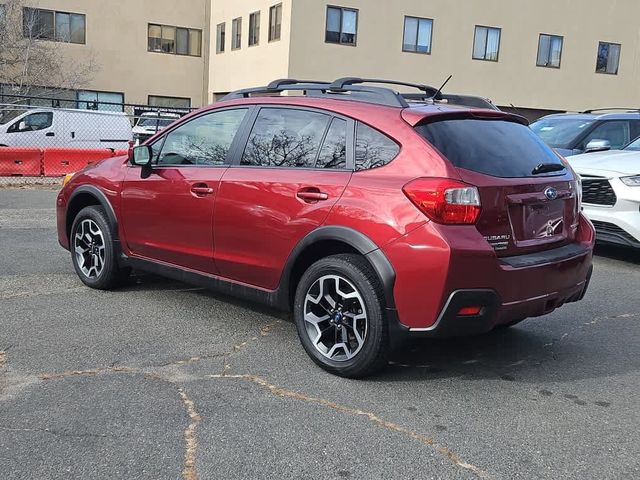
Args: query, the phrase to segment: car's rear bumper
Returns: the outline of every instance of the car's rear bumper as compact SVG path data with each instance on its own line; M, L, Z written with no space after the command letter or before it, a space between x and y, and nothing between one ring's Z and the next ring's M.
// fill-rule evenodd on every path
M412 232L413 239L406 238L403 244L384 248L396 272L394 292L397 310L398 328L391 327L397 333L431 336L449 336L475 334L488 331L498 325L546 314L567 303L580 300L585 294L592 271L593 226L582 216L578 241L569 245L539 253L499 259L490 247L477 242L470 242L472 234L459 236L463 240L456 246L451 246L446 256L438 249L422 247L421 237L429 234L427 226ZM480 314L472 316L458 316L462 307L481 307ZM446 272L438 278L438 266L446 258ZM415 274L422 264L426 273L422 275ZM401 253L406 263L399 263Z

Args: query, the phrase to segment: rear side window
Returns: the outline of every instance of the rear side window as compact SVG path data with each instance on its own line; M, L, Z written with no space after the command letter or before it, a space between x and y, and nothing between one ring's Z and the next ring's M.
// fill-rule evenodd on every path
M339 118L334 118L328 131L315 166L317 168L346 169L346 140L347 122Z
M301 167L314 168L323 137L331 119L329 115L303 110L275 108L262 108L258 115L251 132L240 164L250 166L277 167Z
M417 132L428 141L455 166L480 173L498 177L524 177L533 176L533 171L539 164L562 164L558 156L538 137L526 126L509 121L498 120L457 119L437 121L416 127Z
M370 169L384 166L393 160L399 152L400 148L395 142L385 135L370 127L361 123L358 123L356 135L355 166L356 171Z

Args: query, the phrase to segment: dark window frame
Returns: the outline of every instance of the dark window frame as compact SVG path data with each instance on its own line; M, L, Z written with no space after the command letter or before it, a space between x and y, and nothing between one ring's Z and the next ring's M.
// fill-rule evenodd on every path
M242 47L242 17L238 17L233 19L232 20L231 47L231 51L240 50ZM236 39L237 41L237 47L236 44Z
M269 8L269 29L268 42L273 42L281 40L282 20L283 3L278 4L274 5ZM279 17L280 21L278 24L278 10L279 12Z
M597 50L596 55L596 62L595 73L607 75L619 75L620 66L621 50L622 44L620 43L613 42L599 41ZM608 72L606 65L604 71L598 70L598 63L600 50L603 45L607 45L609 48L607 52L607 65L608 63L608 57L610 53L609 49L611 45L619 46L618 59L615 72Z
M429 18L425 17L419 17L408 15L404 15L403 27L402 52L409 53L416 53L422 55L431 55L432 51L433 35L434 19ZM420 21L428 21L431 25L431 29L429 39L428 51L424 52L418 51L418 40L420 29ZM406 23L408 19L414 19L418 21L418 25L416 31L415 46L415 50L409 50L405 48L406 43L405 39L406 31Z
M259 45L260 35L260 16L261 11L256 11L249 14L248 42L248 47L257 46ZM257 20L255 19L257 15Z
M474 37L472 47L472 59L482 61L492 62L496 63L499 62L501 46L502 38L502 28L485 25L474 25ZM487 48L488 42L489 30L497 30L499 34L497 50L496 58L494 59L487 58ZM475 49L476 39L478 32L478 28L483 28L487 30L487 32L485 40L484 57L475 57Z
M24 6L26 7L22 7L23 37L41 41L49 41L59 43L65 43L79 45L86 45L87 39L87 29L86 14L67 11L61 11L43 8L31 7ZM71 33L68 41L58 39L56 29L57 21L56 19L57 15L69 15L69 28L71 28L71 19L73 16L78 17L82 17L84 26L83 31L83 38L82 42L75 42L71 41ZM26 16L28 12L33 12L32 14L36 15L40 12L44 12L51 13L53 21L51 27L51 38L45 37L41 38L31 32L27 33L26 22Z
M300 170L317 171L319 170L337 172L353 172L355 167L355 133L357 121L343 115L330 111L317 108L275 104L267 105L253 105L254 110L245 117L246 123L240 130L241 137L237 138L238 142L235 161L230 164L230 168L291 169ZM303 111L328 115L330 118L328 125L329 129L334 117L347 121L346 142L346 164L345 168L327 169L322 169L311 167L268 166L246 165L241 164L242 158L252 131L254 127L259 114L262 109L286 109ZM317 152L316 163L321 149L323 145L321 144ZM328 130L323 133L322 141L323 143Z
M552 34L541 33L539 34L538 49L536 59L536 67L549 68L560 69L562 62L562 56L564 48L564 36ZM540 52L541 44L542 37L550 37L549 48L547 54L547 59L551 60L552 44L551 40L558 37L561 41L560 55L558 61L558 65L544 64L539 63Z
M87 108L82 110L100 111L100 105L109 105L113 106L117 105L121 107L119 111L124 113L125 99L125 92L110 91L90 89L79 89L75 90L76 98L76 108L80 109L80 104L84 104L95 103L98 108L96 109L91 109ZM86 100L82 100L79 98L81 93L94 93L98 96L101 94L120 95L122 99L122 102L102 102L97 99L94 101ZM102 110L105 111L117 111L115 110Z
M156 23L148 22L147 27L147 52L170 55L174 55L182 57L202 58L203 29L201 29ZM164 37L162 33L165 28L175 30L174 47L172 52L165 52L150 48L149 42L150 38L150 28L153 27L160 27L161 33L161 42ZM187 54L182 54L178 53L178 30L187 30ZM200 44L198 49L199 53L198 55L191 55L191 32L198 32L199 34Z
M189 97L170 96L149 94L147 97L147 105L152 107L153 108L188 108L192 108L191 105L191 100L193 100ZM171 99L182 100L186 100L190 103L188 107L159 107L152 105L151 104L151 98Z
M225 52L226 34L226 22L223 22L216 25L216 54L220 54Z
M357 47L358 34L359 24L359 9L348 7L344 7L333 5L327 5L325 16L325 43L333 45L341 45L346 46ZM355 12L356 16L355 33L353 42L342 42L343 28L343 21L344 11ZM329 17L329 10L331 9L340 10L340 23L339 40L336 42L327 40L328 27Z

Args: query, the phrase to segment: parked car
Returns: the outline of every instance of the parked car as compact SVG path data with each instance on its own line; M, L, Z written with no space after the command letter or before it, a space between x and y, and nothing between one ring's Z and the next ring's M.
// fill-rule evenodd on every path
M584 212L593 222L600 242L640 248L640 137L623 149L584 154L571 157L570 163L582 179Z
M136 145L142 143L158 132L165 128L181 117L178 113L146 112L140 115L133 129L133 134Z
M130 121L124 113L68 109L54 109L39 108L27 110L4 124L0 124L0 146L11 147L54 147L100 149L104 148L127 149L133 137Z
M608 109L605 114L600 110L591 110L581 113L556 114L543 117L530 125L531 129L550 146L566 157L583 153L611 149L619 149L626 145L633 139L640 135L640 110L617 112L613 109Z
M584 297L592 270L593 227L581 213L576 174L528 128L525 118L499 111L423 103L408 103L400 92L354 79L340 79L330 84L279 80L268 86L231 93L224 100L185 117L124 157L108 159L67 179L57 199L59 243L70 252L75 271L86 285L104 290L117 286L132 267L191 282L293 312L300 340L308 355L325 370L347 377L365 376L385 364L389 351L411 338L477 334L512 325L528 317L540 316ZM273 96L282 91L294 91L300 95Z

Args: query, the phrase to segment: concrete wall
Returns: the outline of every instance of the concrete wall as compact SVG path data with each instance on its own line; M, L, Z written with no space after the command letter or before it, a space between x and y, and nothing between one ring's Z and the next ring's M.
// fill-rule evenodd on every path
M515 0L346 0L327 2L315 0L294 0L289 73L292 77L327 79L348 75L390 78L427 83L438 86L450 73L454 76L446 89L451 92L477 94L491 98L498 105L514 105L525 108L560 110L578 110L590 107L640 106L640 21L640 3L636 0L541 0L537 1ZM328 4L359 9L357 47L328 44L324 42L326 8ZM403 20L405 14L434 19L431 55L402 53ZM477 24L502 28L499 62L472 60L474 28ZM536 67L539 33L545 33L564 36L561 69ZM619 75L595 74L597 47L600 40L622 44Z
M99 67L94 76L83 88L94 90L123 92L127 103L147 103L148 95L154 95L191 98L192 106L199 106L205 103L208 70L205 66L208 52L207 21L209 0L99 0L25 0L25 5L86 15L86 45L59 43L54 44L64 56L83 62L93 55ZM203 30L203 57L190 57L148 52L147 23L156 23Z
M299 0L245 0L241 1L221 0L213 0L211 10L211 34L209 72L209 92L212 97L237 89L264 85L277 78L287 78L289 73L289 59L291 16L291 5ZM281 40L268 42L269 22L269 8L279 3L283 3ZM260 10L260 32L259 45L248 46L249 30L249 14ZM242 40L241 49L231 50L232 30L232 20L242 16ZM218 23L226 22L226 44L224 53L216 54L216 30Z

